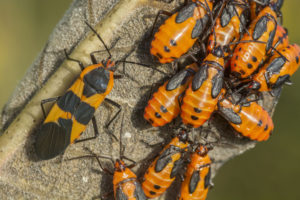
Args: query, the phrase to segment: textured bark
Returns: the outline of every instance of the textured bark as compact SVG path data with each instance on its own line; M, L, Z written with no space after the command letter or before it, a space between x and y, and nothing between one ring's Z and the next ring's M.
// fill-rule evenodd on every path
M1 169L0 180L0 196L3 200L10 196L17 197L48 199L90 199L100 194L104 194L112 190L112 178L107 174L94 172L99 169L96 162L91 159L86 159L67 161L68 158L87 154L83 147L87 147L97 154L111 156L116 159L119 155L119 143L104 131L102 127L107 123L112 112L116 112L115 108L103 104L96 112L97 121L100 133L99 137L94 140L69 146L63 156L47 161L37 161L33 147L35 133L43 119L40 103L41 100L61 95L70 85L80 72L80 68L75 62L65 61L63 50L72 51L71 57L81 60L85 65L91 64L89 53L104 48L98 39L92 35L84 21L88 21L91 25L95 27L109 47L115 46L111 51L115 60L127 57L128 61L142 62L155 65L149 53L150 32L157 11L161 9L172 11L179 6L178 2L167 3L163 1L141 0L74 0L72 5L58 24L51 35L47 44L27 73L2 111L1 120L2 135L0 137L0 165ZM126 64L126 78L115 81L114 89L108 97L122 105L125 117L122 140L125 146L125 155L139 163L133 170L141 176L147 166L147 160L153 157L162 147L161 145L154 146L146 145L142 141L151 144L169 141L175 132L169 127L156 129L149 126L143 119L143 110L151 92L150 87L164 78L162 74L153 71L139 66ZM221 141L225 145L216 145L210 155L214 161L213 168L213 177L224 162L254 147L255 143L243 138L238 137L224 119L217 115L213 115L210 131L205 123L203 131L196 129L191 135L193 140L199 140L199 136L208 133L211 140L215 140L217 136L221 136ZM264 106L269 112L273 113L276 101L268 95L264 96ZM180 182L178 179L169 192L159 199L175 199L177 188ZM109 128L118 136L120 124L120 120L116 120ZM82 138L93 135L93 129L90 122ZM169 65L157 66L165 72L170 73L171 69ZM105 52L98 55L99 60L107 58L107 54ZM109 169L113 169L110 162L104 161ZM141 166L141 159L146 164Z

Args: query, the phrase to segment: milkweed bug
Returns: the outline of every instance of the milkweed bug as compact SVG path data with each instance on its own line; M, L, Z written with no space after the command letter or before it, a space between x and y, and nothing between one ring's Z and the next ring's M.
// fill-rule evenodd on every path
M249 77L258 67L261 61L265 56L266 54L270 53L270 49L272 49L272 46L277 27L276 14L271 7L268 6L262 10L254 21L252 22L248 31L250 34L245 33L243 37L235 49L231 61L231 73L235 76L243 79Z
M209 38L208 42L208 46L207 48L208 52L217 47L217 46L226 47L232 42L239 40L241 35L246 27L248 19L248 8L249 6L247 1L243 0L230 0L225 6L221 13L220 17L216 19L216 23ZM234 46L231 44L231 48L224 48L225 58L231 52Z
M40 159L50 159L65 151L68 145L74 143L75 141L85 129L90 120L93 119L92 121L95 129L95 138L97 133L98 135L94 115L95 111L105 99L112 89L114 84L114 80L115 62L111 61L110 58L97 64L96 60L93 54L91 54L91 58L94 64L84 68L81 62L71 58L66 54L68 60L78 62L82 69L81 74L63 96L59 97L47 116L37 135L35 146L36 153ZM119 105L110 100L105 100L120 109L112 119L114 119L121 109ZM48 100L41 103L48 102Z
M120 148L120 158L115 160L115 161L111 158L107 156L99 156L94 153L90 154L92 155L87 155L69 159L70 160L85 158L96 158L100 168L105 172L113 176L113 188L114 198L117 200L145 200L147 199L139 182L136 175L131 169L133 167L137 164L132 160L128 158L123 155L124 149L124 147L122 143L122 133L124 117L124 113L122 116L120 130L120 136L119 140ZM99 159L100 158L107 159L111 161L113 163L114 167L114 172L112 172L108 169L103 167ZM133 164L129 166L125 165L124 159L126 159L132 162L133 162ZM107 196L111 193L106 193L106 197Z
M112 90L114 83L114 78L119 78L120 76L114 74L116 69L115 62L111 60L111 53L98 33L86 22L89 27L103 44L109 55L108 58L100 63L98 63L94 55L97 51L90 54L91 59L94 64L86 67L79 61L69 57L65 51L67 59L78 63L82 70L81 74L64 95L58 98L54 98L43 101L41 105L45 117L46 115L43 106L44 103L54 100L57 100L50 111L38 133L35 144L35 150L38 157L43 160L50 159L64 152L68 145L74 143L79 137L81 133L85 130L87 125L92 118L95 132L95 136L90 138L84 139L79 141L84 141L95 138L98 134L96 122L94 115L95 111L101 104L104 100L119 109L106 126L107 127L117 116L121 110L121 106L112 100L105 98L110 92ZM143 64L125 61L116 61L120 62L136 64L142 65Z
M199 127L205 123L210 117L216 106L223 86L224 68L224 56L222 48L219 46L212 51L204 60L201 65L199 71L195 75L193 79L185 93L182 101L181 110L181 114L182 122L187 125L195 128Z
M163 85L159 87L158 91L154 93L152 97L149 101L144 113L144 118L151 123L151 125L155 127L159 126L163 126L168 123L169 123L175 118L179 115L180 111L179 99L188 85L191 81L193 76L198 70L198 64L194 63L189 65L163 84Z
M218 111L230 124L235 130L245 137L250 138L248 139L259 141L263 141L268 139L272 132L274 127L272 119L268 113L268 112L263 109L259 104L254 101L252 101L245 99L243 99L249 102L241 102L238 104L234 104L231 99L227 98L222 98L218 103Z
M191 200L189 199L198 200L205 200L208 192L209 187L212 185L211 182L211 160L207 152L211 149L210 148L204 145L198 145L198 146L193 154L192 152L190 159L190 163L188 164L184 178L184 180L181 184L181 190L179 199L182 200Z
M265 0L261 1L255 0L250 0L251 19L252 20L254 20L262 9L267 6L270 5L272 5L275 9L276 12L279 17L283 16L282 15L280 10L283 4L284 0Z
M169 63L178 58L184 54L193 46L197 39L204 31L208 23L210 18L212 19L212 12L213 0L193 0L193 2L190 2L179 11L170 16L159 29L158 32L155 33L154 38L151 43L150 53L158 59L160 63ZM160 13L157 15L156 20Z
M145 194L148 198L154 198L159 196L165 192L170 186L174 181L176 176L179 172L182 166L184 161L183 156L184 158L184 154L188 149L189 145L188 140L188 134L185 130L181 130L178 135L171 140L169 144L167 144L164 148L151 164L144 175L142 185L143 190Z
M253 90L257 90L259 86L259 82L260 83L264 84L263 81L267 81L265 76L265 79L263 79L262 75L264 75L264 71L263 69L266 65L265 61L266 62L270 63L270 59L277 57L281 57L283 59L287 60L287 59L282 53L281 49L288 46L289 44L287 29L279 25L277 25L277 27L275 35L272 46L273 50L275 50L277 55L274 55L273 51L270 55L265 55L263 59L258 66L263 67L259 69L257 73L257 71L251 76L247 79L241 81L241 84L236 88L239 88L236 92L244 90L246 88L250 89L249 85L252 85L253 89ZM254 85L253 79L259 80ZM265 88L260 91L270 91ZM272 90L271 94L274 95L275 93L273 92L278 92ZM246 95L248 95L250 91L247 91ZM282 71L282 73L286 73L286 69L285 71ZM275 88L279 90L281 89L279 88Z
M293 44L286 47L278 51L283 55L274 54L264 66L260 69L258 73L254 75L249 87L250 89L262 92L265 91L270 91L274 89L280 88L285 82L289 82L290 77L296 72L299 67L300 48L297 44Z

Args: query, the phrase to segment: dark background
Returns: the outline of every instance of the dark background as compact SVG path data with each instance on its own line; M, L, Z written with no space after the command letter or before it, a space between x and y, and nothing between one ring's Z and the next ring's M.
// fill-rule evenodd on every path
M300 125L300 71L292 77L293 86L285 86L273 119L275 126L275 130L273 135L269 141L258 144L256 148L230 161L223 166L214 180L215 186L209 193L208 200L214 200L240 199L247 200L265 200L300 199L300 192L298 191L300 176L300 147L299 143L300 139L300 133L298 125ZM27 69L43 47L49 36L52 30L72 1L70 0L53 0L49 1L31 0L10 0L8 1L0 1L0 47L0 90L1 94L0 103L0 109L8 99L16 85L24 75ZM296 43L300 44L300 30L298 23L300 19L300 1L285 1L283 9L284 21L284 26L288 28L291 43Z

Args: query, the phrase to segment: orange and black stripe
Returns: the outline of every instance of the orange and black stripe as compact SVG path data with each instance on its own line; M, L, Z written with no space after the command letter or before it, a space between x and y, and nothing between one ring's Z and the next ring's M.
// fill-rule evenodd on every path
M163 126L168 123L169 123L180 114L180 97L183 93L191 81L193 76L198 70L198 65L195 63L189 65L163 84L163 85L159 87L157 92L154 93L149 101L144 113L144 118L151 123L151 125L155 127L159 126Z
M77 79L67 91L64 95L59 98L50 111L39 131L36 139L35 148L38 157L42 159L50 159L65 151L68 145L74 143L75 141L85 129L90 120L93 118L95 111L100 105L113 88L114 82L114 72L113 68L115 63L108 59L106 62L92 65L85 68Z

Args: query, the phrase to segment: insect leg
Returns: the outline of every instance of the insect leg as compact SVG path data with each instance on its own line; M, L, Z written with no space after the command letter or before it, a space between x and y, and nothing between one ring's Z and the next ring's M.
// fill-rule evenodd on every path
M55 97L47 99L42 100L40 104L41 106L42 111L44 116L45 119L46 117L47 116L45 111L44 104L47 103L51 102L56 101L61 97L59 96L60 97Z
M122 109L121 105L120 105L112 100L111 100L107 98L103 99L108 103L117 108L118 108L118 111L117 112L110 120L105 126L104 128L117 140L118 140L116 136L112 133L110 132L108 128L109 128L110 125L116 118L120 113Z
M75 143L83 142L86 141L94 139L99 135L99 133L97 125L95 116L92 117L92 122L94 130L94 136L86 138L80 140L76 140Z
M164 10L161 10L157 12L159 13L157 14L154 22L152 28L151 32L151 36L153 36L155 26L157 22L159 15L165 14L164 15L170 16L173 14L169 12Z
M73 61L77 63L78 63L82 71L83 71L85 67L84 66L82 62L80 61L69 57L69 55L66 50L67 49L64 49L65 55L67 59L68 60Z

